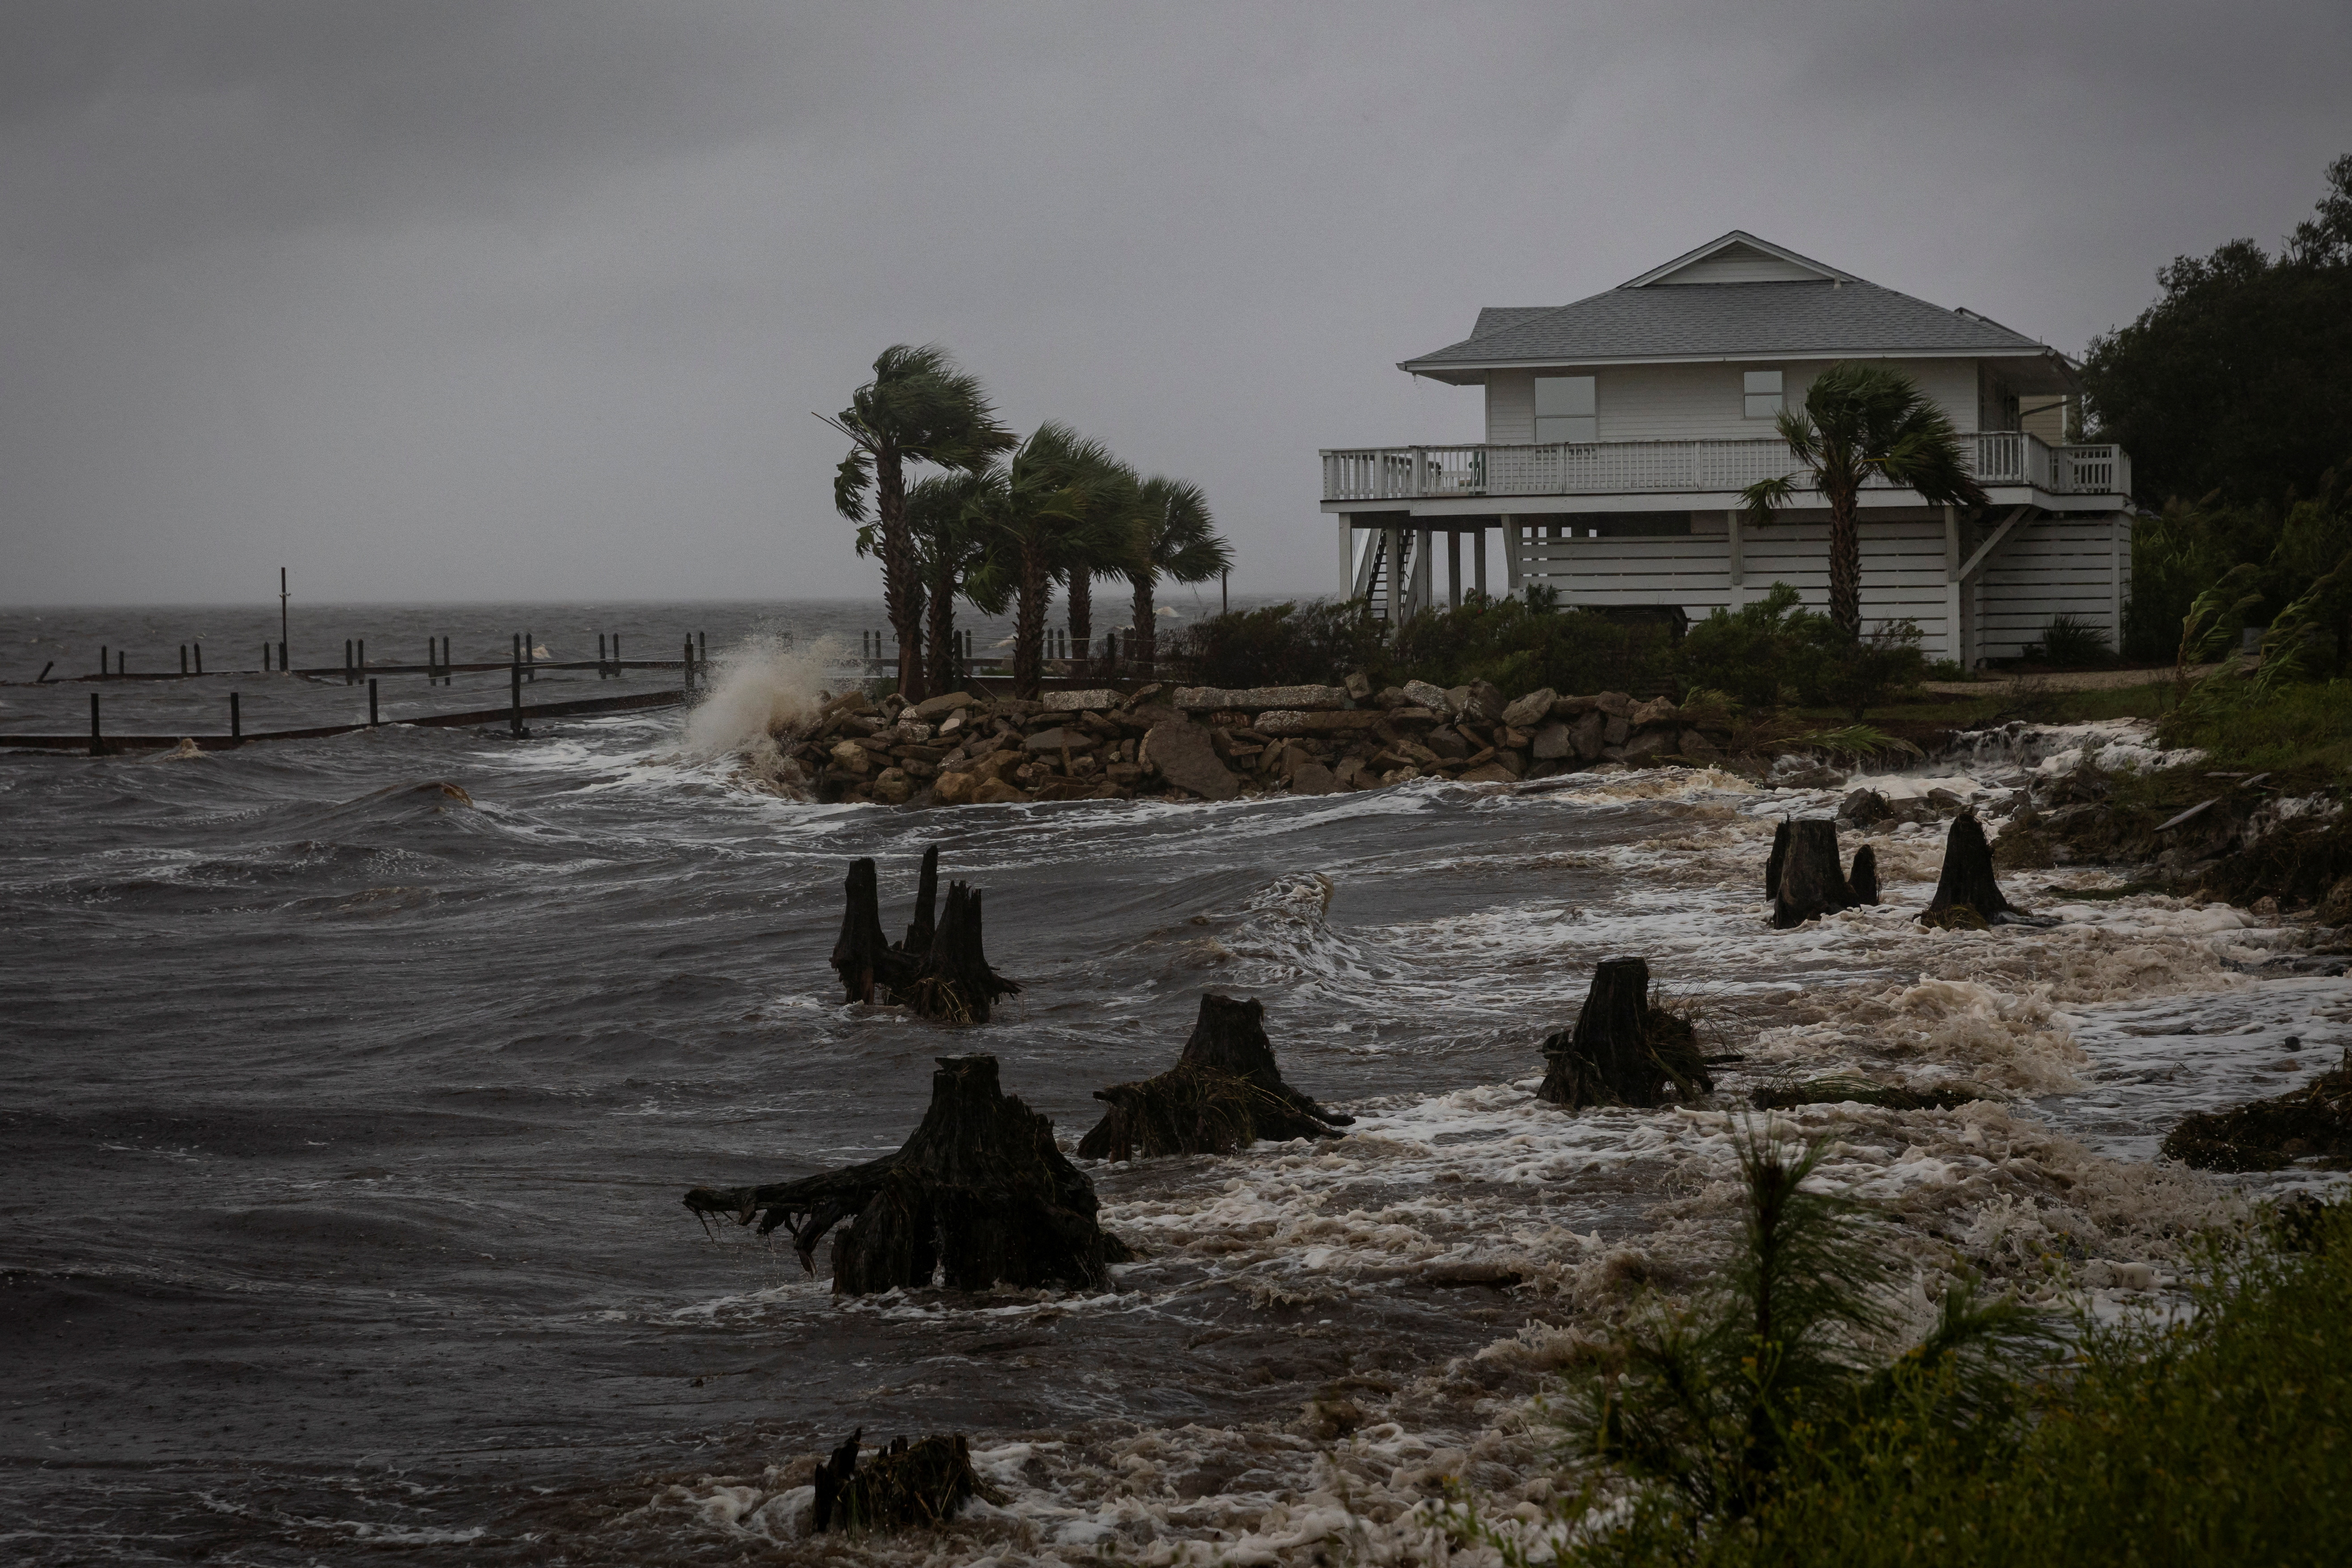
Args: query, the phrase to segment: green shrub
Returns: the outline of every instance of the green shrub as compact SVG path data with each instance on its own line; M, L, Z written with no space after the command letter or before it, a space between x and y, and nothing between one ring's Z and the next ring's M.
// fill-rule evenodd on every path
M1909 621L1883 622L1859 641L1843 637L1828 616L1803 610L1798 589L1775 582L1762 598L1733 611L1718 608L1689 631L1682 645L1682 669L1687 685L1723 690L1749 709L1767 709L1792 700L1807 705L1835 704L1859 719L1865 709L1901 687L1916 684L1927 673L1917 626Z
M1674 665L1671 634L1662 626L1622 622L1595 611L1559 607L1555 591L1538 584L1520 596L1499 599L1471 594L1458 609L1423 611L1398 626L1379 678L1387 685L1416 678L1447 689L1482 679L1512 695L1546 687L1565 693L1588 693L1612 689L1651 694L1671 690Z
M1206 617L1179 630L1165 639L1160 653L1169 673L1198 684L1229 688L1298 684L1339 684L1352 671L1375 669L1385 661L1385 626L1364 601L1286 603Z
M2021 662L2063 669L2101 668L2113 661L2107 632L2086 621L2063 612L2049 622L2039 641L2023 648Z
M1547 686L1564 692L1666 690L1674 671L1671 637L1663 627L1623 624L1601 614L1559 607L1553 593L1538 585L1525 596L1497 600L1473 593L1459 608L1423 610L1391 630L1363 601L1290 603L1204 618L1171 637L1167 652L1171 672L1198 684L1228 687L1286 684L1336 684L1360 670L1381 687L1417 679L1447 688L1484 679L1512 695Z

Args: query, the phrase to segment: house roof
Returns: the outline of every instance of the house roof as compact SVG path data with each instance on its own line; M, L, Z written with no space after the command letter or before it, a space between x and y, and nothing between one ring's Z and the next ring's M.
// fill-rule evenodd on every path
M1972 312L1943 308L1855 278L1737 230L1612 289L1559 307L1492 307L1482 310L1471 337L1400 365L1409 372L1466 384L1483 379L1475 371L1513 365L1668 360L1972 355L1991 358L2061 359L2050 347ZM2066 369L2053 367L2062 384L2072 379Z

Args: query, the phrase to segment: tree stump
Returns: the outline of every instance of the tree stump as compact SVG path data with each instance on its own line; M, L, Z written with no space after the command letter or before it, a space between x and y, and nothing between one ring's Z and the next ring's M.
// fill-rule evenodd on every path
M934 916L937 903L939 845L927 846L921 866L915 917L901 942L898 944L898 950L908 956L919 957L928 952L935 933Z
M1790 822L1785 816L1777 825L1765 874L1766 899L1777 900L1790 841Z
M1111 1108L1077 1146L1082 1158L1117 1160L1184 1153L1224 1153L1257 1140L1333 1137L1354 1118L1326 1110L1284 1082L1263 1026L1263 1003L1204 994L1193 1030L1174 1068L1151 1079L1098 1089L1094 1096Z
M836 1295L929 1287L936 1276L949 1289L978 1290L1000 1282L1025 1288L1100 1289L1108 1282L1108 1265L1129 1257L1127 1247L1099 1227L1092 1184L1055 1145L1050 1120L1001 1092L994 1056L939 1058L932 1099L922 1122L898 1152L876 1161L798 1181L723 1190L695 1188L683 1200L698 1215L726 1215L765 1234L786 1226L803 1268L814 1273L814 1248L837 1223L852 1221L833 1241L833 1284Z
M1654 1003L1645 960L1629 957L1604 961L1596 969L1586 1001L1572 1029L1556 1032L1542 1043L1548 1069L1538 1097L1573 1110L1596 1105L1654 1107L1662 1103L1669 1090L1686 1102L1713 1089L1690 1022Z
M982 943L982 893L959 881L950 883L945 911L912 977L894 988L894 993L924 1016L962 1024L987 1024L995 1002L1021 992L1019 984L995 973L987 963Z
M1922 923L1951 929L1984 926L2018 912L1997 887L1990 846L1974 811L1963 811L1955 818L1948 832L1939 879L1928 910L1919 917Z
M1881 903L1874 847L1866 844L1857 848L1848 879L1851 890L1860 905L1875 906Z
M1841 861L1834 823L1826 819L1806 819L1790 823L1789 848L1774 900L1773 928L1786 930L1826 913L1856 906L1858 900L1846 879Z
M812 1533L930 1528L947 1521L975 1494L1000 1504L1003 1498L979 1477L971 1465L967 1438L962 1434L927 1436L910 1444L903 1435L877 1453L863 1470L857 1465L862 1427L837 1447L813 1477Z
M960 1023L988 1023L994 1003L1021 991L1019 984L993 973L983 951L981 893L958 881L950 885L945 912L935 927L933 918L938 889L938 846L925 851L915 917L901 943L888 944L880 922L876 863L869 858L854 861L845 880L845 906L843 926L829 961L841 981L846 1002L870 1004L877 998L908 1005L922 1016Z
M890 990L914 975L915 964L889 944L880 923L877 864L870 857L854 860L845 879L845 908L843 923L829 962L841 980L846 1002L872 1004L878 987Z

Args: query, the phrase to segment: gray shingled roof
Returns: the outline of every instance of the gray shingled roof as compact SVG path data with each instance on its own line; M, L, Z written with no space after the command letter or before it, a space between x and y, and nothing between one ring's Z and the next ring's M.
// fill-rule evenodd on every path
M1518 307L1482 309L1472 337L1402 364L1409 371L1442 372L1448 366L1514 362L1564 363L1652 358L1974 351L2000 356L2048 353L2043 344L1981 318L1944 308L1865 282L1783 282L1664 284L1614 289L1571 304L1549 309Z

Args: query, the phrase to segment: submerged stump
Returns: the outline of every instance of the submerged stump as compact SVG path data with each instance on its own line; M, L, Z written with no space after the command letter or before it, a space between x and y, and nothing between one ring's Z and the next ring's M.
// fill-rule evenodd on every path
M894 994L924 1016L957 1023L987 1024L995 1003L1022 991L1019 984L996 973L990 966L983 952L982 893L959 881L950 883L944 913L911 977L894 987Z
M1333 1137L1354 1118L1328 1110L1284 1082L1263 1026L1263 1003L1204 994L1196 1022L1174 1068L1148 1080L1116 1085L1095 1092L1110 1109L1077 1146L1082 1158L1115 1160L1186 1153L1224 1153L1257 1140Z
M1652 995L1646 961L1638 957L1606 960L1596 968L1587 999L1572 1029L1556 1032L1542 1043L1548 1068L1538 1097L1573 1110L1596 1105L1657 1107L1670 1092L1687 1102L1714 1089L1690 1021L1656 1003Z
M1874 847L1866 844L1856 849L1848 880L1850 889L1860 905L1875 906L1881 902Z
M932 1099L921 1123L898 1152L859 1165L793 1182L721 1190L697 1188L685 1194L685 1205L700 1216L727 1215L764 1234L787 1227L803 1267L814 1274L814 1249L838 1223L851 1222L833 1238L833 1282L835 1294L863 1294L941 1283L950 1289L978 1290L1000 1283L1026 1288L1100 1289L1108 1282L1108 1265L1129 1257L1126 1247L1099 1227L1092 1183L1055 1147L1050 1120L1001 1091L994 1056L939 1058Z
M949 1521L974 1495L1000 1504L1004 1499L977 1475L964 1434L929 1436L910 1443L903 1435L875 1454L863 1469L857 1465L862 1428L851 1435L814 1473L811 1533L929 1528Z
M1768 900L1777 900L1790 841L1790 822L1785 816L1776 826L1772 847L1768 860L1765 877L1765 893Z
M914 963L889 944L880 923L877 864L870 857L854 860L845 879L845 909L842 926L829 961L842 984L845 1002L872 1004L877 990L888 990L914 974Z
M1773 928L1789 929L1828 913L1853 907L1860 901L1847 880L1841 860L1834 823L1827 819L1806 819L1785 824L1789 833L1788 849L1774 896Z
M950 884L944 915L934 924L938 893L938 845L926 848L914 918L900 943L888 943L880 921L877 865L869 857L853 862L845 880L845 907L842 928L830 959L847 1002L870 1004L878 999L907 1005L924 1016L957 1023L987 1023L995 1003L1020 993L1020 984L992 971L982 949L982 894L961 881Z
M1955 818L1948 832L1939 879L1928 910L1919 917L1922 923L1951 929L1980 928L2019 912L2001 893L1996 882L1990 845L1973 811L1963 811Z

